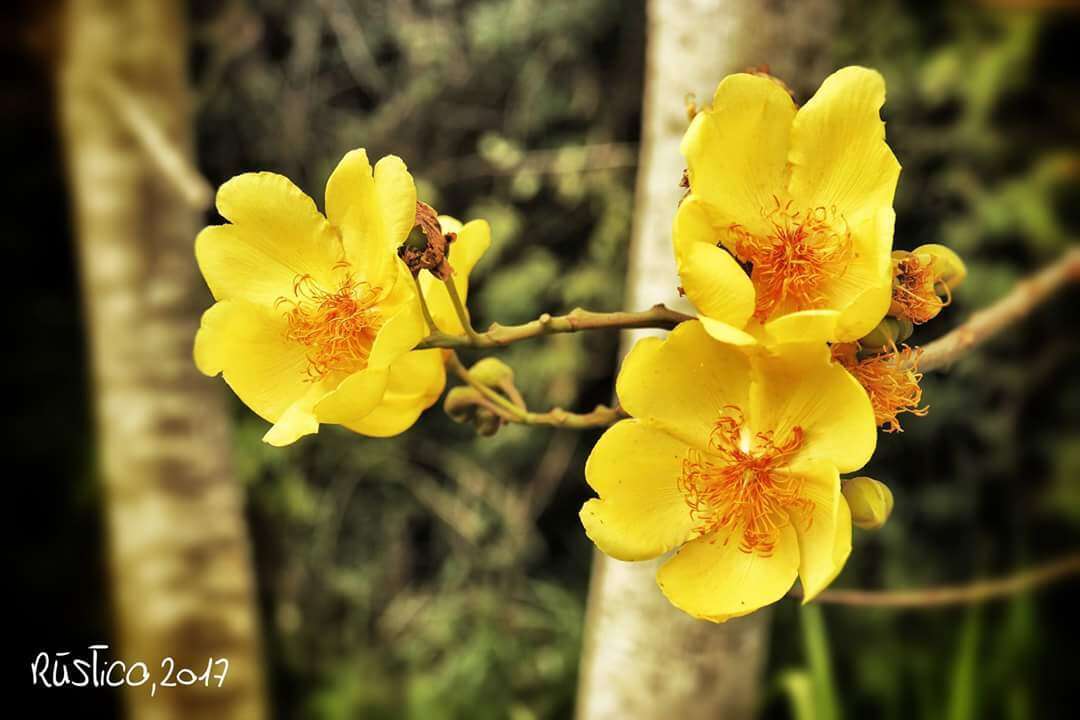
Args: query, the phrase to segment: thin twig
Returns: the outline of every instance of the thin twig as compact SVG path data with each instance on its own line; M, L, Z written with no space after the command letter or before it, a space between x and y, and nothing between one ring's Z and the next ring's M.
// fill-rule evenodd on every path
M1018 284L1011 292L993 304L973 314L970 319L942 337L924 346L918 365L920 370L934 370L948 366L976 346L991 338L1007 326L1031 313L1038 305L1045 301L1060 287L1080 280L1080 248L1072 248L1064 253L1059 259Z
M973 582L969 584L896 591L838 590L827 590L819 594L812 602L867 607L894 608L928 608L979 603L1012 595L1037 588L1080 573L1080 551L1046 563L1000 578ZM791 596L801 597L801 591L793 590Z
M553 334L605 328L613 329L650 328L672 329L681 322L692 320L692 316L672 310L661 303L646 311L601 313L578 308L565 315L555 316L545 313L536 320L520 325L508 326L493 324L487 331L476 334L475 338L435 332L418 344L418 349L438 347L450 348L465 347L488 348L505 346L517 341Z
M450 352L446 365L467 384L479 392L485 401L484 406L507 422L530 425L542 425L578 429L583 429L609 426L628 416L622 408L598 405L589 413L575 413L557 407L542 413L532 412L515 404L492 388L476 380L460 360L455 352Z

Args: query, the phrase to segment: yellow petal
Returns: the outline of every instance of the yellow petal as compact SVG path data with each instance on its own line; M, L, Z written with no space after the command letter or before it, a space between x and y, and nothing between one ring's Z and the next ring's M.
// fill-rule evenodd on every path
M852 238L855 256L841 276L832 280L825 290L828 306L841 310L834 337L829 339L841 342L852 342L865 336L877 326L888 311L891 302L893 273L891 254L895 213L891 207L881 209L858 227L853 229Z
M701 314L739 328L743 328L754 311L755 293L751 279L730 253L716 246L716 233L709 219L708 212L697 198L690 196L680 206L674 222L673 233L679 275L684 292Z
M451 217L441 215L440 223L444 232L457 232L457 238L449 245L448 260L454 271L453 278L463 304L467 302L469 286L469 275L478 260L491 245L490 227L487 222L482 220L474 220L463 226ZM421 287L427 301L432 316L438 328L444 332L457 335L464 334L464 329L455 311L446 284L425 270L420 277Z
M320 422L342 424L360 419L370 414L382 399L387 386L389 373L387 369L369 367L354 373L340 382L337 387L314 405L314 415Z
M824 343L834 338L837 333L837 328L841 315L839 311L831 310L809 310L795 312L780 316L766 323L764 327L765 343L769 345L780 345L794 343Z
M216 303L204 313L195 340L194 356L197 367L207 375L223 374L226 381L245 404L267 421L276 422L290 406L309 392L312 386L306 373L308 362L303 346L285 340L286 328L284 317L270 308L241 300L227 300Z
M723 322L715 320L703 315L699 319L707 333L716 340L728 344L743 347L749 347L757 345L761 340L752 332L742 330Z
M396 313L389 317L379 330L373 343L367 367L386 368L416 346L426 335L426 326L418 300L399 305Z
M761 210L775 206L774 197L783 190L791 127L796 110L792 99L778 83L768 78L746 74L734 74L726 77L717 88L711 109L697 114L683 139L681 150L687 160L691 191L716 209L726 223L737 223L758 234L766 229Z
M437 349L409 352L390 366L388 384L380 402L375 409L360 420L345 423L346 427L365 436L386 437L399 434L413 425L421 413L436 401L444 389L446 377L442 351Z
M796 426L802 429L804 437L798 458L829 460L842 472L851 472L863 466L873 453L876 442L876 426L869 398L857 380L838 364L832 363L825 344L776 346L774 354L760 357L755 365L755 376L750 391L750 410L751 426L755 432L774 432L777 440L783 442Z
M726 532L691 540L658 570L657 581L664 595L676 606L694 617L719 622L750 613L783 597L791 587L797 575L799 563L798 541L793 526L781 527L774 553L767 557L741 551L736 538L725 544Z
M616 390L623 408L634 417L651 422L697 448L706 449L716 420L726 405L746 406L749 387L749 361L738 349L715 341L709 336L698 321L688 321L677 326L666 339L646 338L636 344L624 361L616 382Z
M263 304L273 304L280 296L291 296L293 283L300 276L309 275L321 284L328 284L333 265L342 258L342 247L333 229L316 209L313 201L286 178L272 173L249 173L232 178L220 187L217 197L218 212L234 224L207 227L197 236L195 250L197 262L216 300L244 299Z
M398 246L405 241L415 224L417 196L413 179L401 158L391 155L381 159L376 163L374 171L374 183L379 205L383 215L391 249L395 253Z
M802 496L814 504L805 510L797 508L790 513L798 537L800 557L799 573L804 595L804 602L811 600L834 580L842 569L851 551L852 533L851 515L847 503L841 494L839 474L833 464L827 461L817 460L799 463L789 470L803 479Z
M385 158L372 170L365 150L349 151L330 176L326 190L327 217L340 231L346 257L359 276L380 289L381 294L388 292L396 279L397 248L408 234L411 224L402 232L403 225L415 219L415 188L408 173L399 159L391 157ZM409 208L412 220L405 220L405 207Z
M860 67L846 67L827 77L817 92L797 113L793 123L789 158L792 165L789 192L799 207L836 209L852 226L858 224L881 208L891 206L901 167L885 141L885 127L878 114L885 100L885 85L882 76L875 71Z
M290 444L304 436L317 433L319 427L319 423L314 414L313 408L320 398L326 394L327 389L321 382L310 386L306 394L289 406L273 426L267 431L262 439L266 443L276 447L282 447Z
M682 465L689 449L687 445L671 436L638 420L623 420L608 429L593 448L586 465L586 481L601 496L585 503L579 514L587 534L600 550L617 559L629 561L656 557L683 543L694 532L695 526L688 506L678 484L682 474Z

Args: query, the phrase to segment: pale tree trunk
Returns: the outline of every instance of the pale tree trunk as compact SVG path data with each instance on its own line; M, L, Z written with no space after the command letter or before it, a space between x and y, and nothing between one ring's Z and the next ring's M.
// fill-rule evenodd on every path
M264 716L263 685L250 555L241 492L230 467L229 423L219 384L199 376L192 363L192 344L201 308L208 299L193 262L193 239L210 192L193 168L184 3L167 0L70 0L63 18L63 49L57 86L82 276L110 554L109 563L117 639L112 657L147 663L157 680L163 679L162 659L172 657L177 669L187 667L201 674L211 659L226 658L231 664L223 685L162 688L151 698L148 685L125 691L130 716L140 719L257 719Z
M826 53L833 16L827 0L649 0L643 130L627 291L627 308L639 310L659 301L686 309L677 295L678 280L671 247L670 230L677 204L685 190L678 185L685 165L678 146L688 123L685 105L686 94L693 93L700 105L709 103L716 85L725 74L764 64L798 90L814 87L830 69ZM761 675L767 647L768 610L718 625L692 619L671 606L658 590L654 576L661 561L624 563L596 553L591 581L577 707L579 720L739 720L752 717L760 699ZM627 334L625 351L640 334Z

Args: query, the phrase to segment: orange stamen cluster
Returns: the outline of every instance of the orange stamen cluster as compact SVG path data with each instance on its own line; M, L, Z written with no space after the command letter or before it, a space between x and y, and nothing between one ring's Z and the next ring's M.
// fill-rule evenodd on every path
M679 485L690 508L691 517L698 525L698 537L726 531L725 545L735 533L741 533L739 550L768 557L773 553L782 529L792 523L793 513L809 522L814 502L802 497L803 479L786 470L791 457L803 444L803 430L796 426L786 440L777 443L771 431L748 435L741 410L728 405L714 424L707 453L691 450L684 461Z
M334 291L325 290L309 275L298 276L293 283L293 299L281 297L277 302L278 307L286 307L287 339L307 347L308 368L306 373L311 381L321 380L329 375L350 374L366 367L374 340L382 321L375 303L379 291L365 282L358 282L347 271L347 266L341 265L336 269L345 269L345 276Z
M754 235L741 225L733 225L729 228L735 237L734 249L739 261L751 263L751 277L756 293L755 317L763 323L778 310L789 312L818 308L824 303L826 282L843 274L853 253L850 234L841 216L821 206L805 213L792 209L790 201L784 204L774 197L775 207L763 214L772 227L772 232L765 236Z
M893 287L891 314L907 317L915 324L922 324L936 317L942 309L951 303L951 291L946 283L938 282L933 267L933 259L927 259L915 254L911 254L894 262L896 275Z
M922 375L916 370L920 350L905 347L859 360L854 353L844 350L852 346L836 345L833 349L833 355L857 379L867 392L874 410L876 423L888 433L903 431L897 416L905 412L922 417L929 412L929 406L922 406L922 391L919 385Z

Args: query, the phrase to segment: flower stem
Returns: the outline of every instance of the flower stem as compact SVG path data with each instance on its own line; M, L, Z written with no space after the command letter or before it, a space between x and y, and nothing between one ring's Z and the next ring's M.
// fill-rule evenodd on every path
M440 332L434 322L420 283L418 274L414 274L413 278L416 289L417 296L420 304L424 319L430 333L437 334Z
M681 322L692 320L692 316L672 310L661 303L645 311L635 312L593 312L578 308L564 315L556 316L544 313L537 319L525 324L508 326L494 324L486 331L477 333L463 320L467 335L461 336L437 332L432 333L418 345L418 349L437 347L451 348L464 347L488 348L505 346L523 340L552 334L577 332L582 330L647 328L672 329ZM451 291L451 298L456 297L456 293Z
M479 392L487 402L487 407L506 422L530 425L543 425L575 429L606 427L628 416L621 408L598 405L593 411L586 413L573 413L560 408L554 408L543 413L532 412L514 403L492 388L476 380L460 360L455 351L451 350L447 358L447 366L467 384Z
M479 336L471 324L471 319L467 309L460 296L453 277L451 276L444 281L452 302L455 311L465 331L466 335L471 341L476 342Z
M1035 567L1026 569L1006 577L973 582L965 585L936 587L896 591L874 591L837 589L822 591L812 602L816 602L854 606L892 608L926 608L976 603L1017 594L1080 573L1080 552L1076 552ZM802 595L796 591L793 596Z

